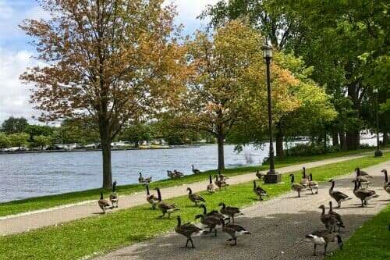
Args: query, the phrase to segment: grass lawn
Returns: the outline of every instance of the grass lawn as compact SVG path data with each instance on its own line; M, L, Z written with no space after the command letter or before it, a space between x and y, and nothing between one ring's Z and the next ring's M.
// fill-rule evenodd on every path
M161 212L150 210L150 206L145 204L134 208L122 210L109 214L92 217L70 222L62 225L44 228L26 233L0 237L0 259L77 259L95 254L102 254L120 247L139 242L173 230L176 223L175 218L169 219L157 219ZM227 204L242 207L255 203L252 188L252 182L248 183L230 186L227 190L210 195L203 193L209 210L217 208L218 203L223 201ZM390 153L381 158L367 157L310 169L316 181L325 181L332 177L351 173L358 166L363 168L389 160ZM200 208L195 208L186 195L166 201L175 203L181 210L173 216L180 214L184 222L194 220L194 216L202 212ZM290 190L289 178L286 173L283 177L284 183L273 185L263 185L269 194L269 199ZM300 178L300 173L297 177L298 182Z
M379 260L390 259L390 211L390 205L375 217L365 223L361 228L357 230L349 240L345 243L344 250L338 250L332 257L328 257L327 259L336 260L353 260L360 259Z
M36 210L49 208L64 205L90 200L95 200L99 195L102 189L95 189L78 192L68 193L64 194L47 196L15 201L4 203L0 203L0 217L20 213ZM327 154L311 156L291 157L287 157L282 160L276 160L276 167L278 168L300 163L317 161L344 156L365 153L369 151L374 151L371 149L363 149L365 150L350 151ZM153 182L151 185L151 189L157 186L161 188L184 184L187 183L192 183L204 180L210 174L215 174L215 171L209 171L196 175L190 175L178 180L165 180ZM267 164L262 166L252 167L243 167L232 169L227 169L225 172L226 175L234 175L243 174L256 171L257 170L264 170L268 168ZM118 192L122 195L126 195L144 190L143 185L127 185L125 186L118 186ZM105 196L110 193L106 191Z

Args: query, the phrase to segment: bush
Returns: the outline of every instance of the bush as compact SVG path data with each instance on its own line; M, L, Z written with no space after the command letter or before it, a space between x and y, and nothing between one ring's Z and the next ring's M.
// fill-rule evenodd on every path
M308 144L298 144L288 150L285 150L285 154L289 156L306 156L317 155L327 153L333 153L341 151L341 150L340 146L327 146L326 149L325 149L323 144L315 144L312 143Z

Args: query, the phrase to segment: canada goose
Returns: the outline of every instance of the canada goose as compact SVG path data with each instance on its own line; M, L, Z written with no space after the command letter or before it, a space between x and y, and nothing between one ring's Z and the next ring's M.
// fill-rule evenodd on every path
M103 194L101 191L101 195L99 201L98 199L98 204L101 209L102 209L104 215L106 213L106 209L109 209L110 205L108 201L103 198Z
M226 175L222 174L221 173L220 169L218 172L218 176L220 180L226 183L226 181L228 178Z
M118 203L119 199L118 195L116 191L116 187L117 183L115 180L113 183L113 187L111 188L113 188L112 192L109 197L110 201L111 201L112 207L118 208Z
M345 228L345 227L342 220L341 215L333 211L333 208L332 201L329 201L329 208L330 206L328 214L333 215L337 221L336 225L338 226L338 231L340 231L340 227Z
M200 215L196 215L195 219L201 218L201 223L207 227L208 229L209 227L209 232L207 233L211 233L213 229L214 230L214 234L215 238L217 235L217 231L216 227L217 225L221 225L221 220L219 219L215 216L211 215L211 216L204 215L198 214Z
M173 172L178 178L182 177L185 175L181 172L180 172L175 169Z
M256 172L257 179L258 178L260 180L264 178L265 174L261 173L258 169Z
M303 175L301 180L300 183L304 188L307 188L309 184L309 180L306 175L306 169L304 166L302 169L302 173Z
M207 187L207 191L210 193L214 193L215 191L215 185L214 185L212 180L212 176L210 174L209 179L209 183Z
M152 208L155 209L156 209L156 205L157 205L159 201L158 202L158 198L156 198L154 194L150 194L149 187L149 185L144 185L146 186L146 190L147 194L146 199L149 204L151 204Z
M194 165L192 165L192 172L195 174L199 174L202 172L198 169L195 169Z
M204 198L196 194L192 193L192 189L188 187L187 189L188 193L188 196L191 201L195 203L195 206L197 206L197 203L201 202L205 202Z
M308 186L311 191L312 194L314 194L313 191L314 188L316 190L315 194L318 194L318 183L315 181L313 181L312 173L310 173L309 176L309 181Z
M262 201L264 199L261 197L266 196L267 196L267 192L259 186L256 185L256 181L253 181L254 186L253 189L254 193L260 198L258 199Z
M169 178L173 178L174 176L173 172L169 170L167 170L167 175Z
M337 233L332 232L328 230L320 230L311 233L305 237L310 240L314 245L314 256L316 256L316 249L317 245L324 245L324 255L328 254L327 253L326 251L329 243L333 242L337 242L340 249L341 251L343 247L343 242L339 234Z
M339 191L335 191L333 190L335 185L335 181L332 179L328 181L332 183L331 189L330 187L329 191L329 195L334 199L335 199L338 204L338 208L342 207L341 206L341 202L344 201L352 199L353 198L351 198L345 194Z
M192 248L195 248L192 238L193 235L201 235L203 232L203 230L196 226L192 224L188 223L182 225L180 216L177 216L177 221L178 221L177 225L175 229L175 232L182 235L186 237L187 239L185 247L187 248L188 247L188 243L191 242L192 246Z
M152 181L152 177L148 177L144 178L142 175L142 172L139 172L139 177L138 179L140 184L148 184Z
M218 175L215 176L216 181L215 179L215 184L219 189L220 191L224 186L225 190L227 186L229 186L229 184L228 184L224 181L220 180L218 177Z
M362 204L361 207L364 207L364 205L367 205L367 201L373 198L375 198L379 197L374 190L363 189L359 188L361 187L361 183L357 182L359 181L354 181L355 184L353 192L356 197L360 199Z
M229 217L229 222L231 217L234 224L234 219L235 215L244 215L241 213L239 208L235 207L226 206L225 203L220 203L219 206L222 206L220 213Z
M174 212L178 210L179 210L174 204L170 204L163 201L162 201L160 189L159 188L155 188L156 192L157 190L158 198L158 203L157 205L160 210L163 214L163 215L159 217L161 218L165 216L165 214L168 214L168 218L170 218L170 215Z
M373 177L369 175L366 171L362 171L358 166L355 170L357 174L357 176L366 176L370 178L371 178Z
M206 216L213 216L218 218L218 219L226 217L224 215L215 210L212 211L208 213L207 214L207 210L206 205L202 204L199 207L203 208L203 215Z
M294 174L290 174L291 180L291 187L293 190L298 192L298 197L300 197L300 193L303 188L304 190L304 186L300 184L296 183L294 183Z
M366 185L366 189L367 187L368 189L370 182L367 177L368 176L357 176L355 180L361 183ZM352 182L354 182L353 180Z
M239 225L228 223L229 224L225 224L224 220L221 218L220 220L222 224L222 231L226 233L232 237L226 241L230 241L234 240L234 244L231 244L231 246L233 246L237 245L237 237L246 234L252 234L243 227Z
M388 179L388 174L386 169L384 169L380 172L383 172L385 176L385 180L384 185L383 187L386 192L390 194L390 183Z
M320 218L322 223L325 225L326 229L331 231L333 230L335 225L336 225L337 221L335 216L331 214L325 214L325 207L326 206L322 205L318 208L322 209L322 213Z

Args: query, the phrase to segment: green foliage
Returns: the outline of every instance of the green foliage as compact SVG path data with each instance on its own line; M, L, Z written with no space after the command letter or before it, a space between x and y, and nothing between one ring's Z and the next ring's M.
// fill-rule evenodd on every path
M28 125L25 130L25 133L28 133L30 136L30 141L33 141L35 136L49 136L53 134L53 128L48 126L34 125Z
M44 147L50 145L52 141L52 138L50 136L38 135L40 136L35 136L33 140L33 146L38 147L39 147L41 151L42 149L43 151Z
M120 140L124 140L129 141L135 144L135 147L139 147L140 143L143 141L149 141L151 140L153 135L151 126L147 124L138 123L129 126L125 128L119 138Z
M10 140L9 140L8 136L1 132L0 133L0 149L8 148L11 144Z
M24 146L27 146L28 144L29 136L30 138L29 134L23 133L16 133L14 134L10 134L8 137L10 141L12 146L19 147L19 149Z
M27 120L24 118L23 117L19 118L10 117L2 123L2 131L8 134L11 134L20 133L24 132L28 124Z

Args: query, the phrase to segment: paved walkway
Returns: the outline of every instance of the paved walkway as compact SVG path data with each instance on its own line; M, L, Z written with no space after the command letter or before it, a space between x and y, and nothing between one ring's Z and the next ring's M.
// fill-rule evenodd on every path
M101 211L97 204L99 194L97 194L97 201L88 201L76 204L62 206L54 208L24 213L12 216L0 217L0 235L4 236L17 233L27 232L33 229L36 229L48 226L56 225L78 219L89 217L101 213ZM287 167L279 168L277 172L284 173L300 170L304 166L307 168L311 168L328 164L340 162L360 158L368 155L366 154L361 154L361 155L341 157L308 163L294 165ZM147 203L145 199L145 192L139 192L131 195L120 197L119 204L121 209L129 208ZM186 189L188 185L184 184L179 186L162 189L163 199L167 199L187 194ZM230 184L237 184L247 182L257 178L253 173L252 173L232 177L228 180ZM206 189L209 180L190 184L191 187L194 192L198 192Z
M294 260L309 259L323 259L322 255L316 257L312 256L313 252L313 245L305 240L305 235L315 230L323 228L320 218L321 210L317 208L322 204L328 206L330 199L328 192L331 183L322 183L318 195L311 195L309 191L303 193L302 198L297 198L296 192L291 192L279 197L263 203L258 203L250 207L243 209L244 216L236 219L236 223L246 227L253 234L239 238L237 247L231 247L225 240L229 237L221 232L217 238L206 236L194 238L195 249L184 249L185 238L173 233L117 250L105 256L99 257L94 260L120 260L129 259L133 260L156 259L185 260L212 259L231 260L244 259L263 259L267 260L272 259ZM346 239L367 220L372 217L390 203L390 195L383 190L384 177L380 171L384 168L390 169L390 161L386 163L365 169L374 177L372 187L381 197L369 201L369 205L364 208L359 207L361 202L353 194L353 185L352 181L354 174L336 180L336 190L341 190L353 198L353 199L343 203L341 209L334 210L341 214L347 230L341 232L341 236ZM328 247L329 251L336 249L337 245L333 244ZM318 253L323 253L323 246L318 247ZM291 170L298 169L293 167L285 170ZM307 164L308 167L313 165Z

